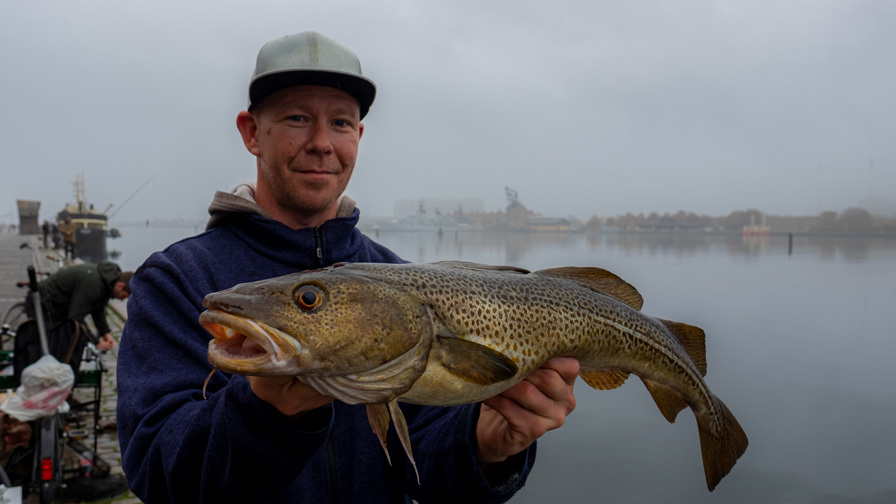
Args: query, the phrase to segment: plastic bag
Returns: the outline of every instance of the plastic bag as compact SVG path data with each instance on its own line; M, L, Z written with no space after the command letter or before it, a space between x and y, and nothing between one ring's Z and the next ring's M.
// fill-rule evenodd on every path
M0 504L5 504L22 503L22 487L14 487L8 488L4 485L0 484Z
M52 356L46 355L22 370L21 384L14 393L0 408L4 412L21 421L30 421L57 413L65 413L70 409L66 400L70 393L74 384L74 373L70 365L61 363Z

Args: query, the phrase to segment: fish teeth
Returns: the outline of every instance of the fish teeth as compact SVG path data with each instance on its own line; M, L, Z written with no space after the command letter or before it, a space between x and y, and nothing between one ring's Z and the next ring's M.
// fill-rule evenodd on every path
M232 338L234 336L234 332L232 328L227 327L226 329L225 327L225 334L228 338Z

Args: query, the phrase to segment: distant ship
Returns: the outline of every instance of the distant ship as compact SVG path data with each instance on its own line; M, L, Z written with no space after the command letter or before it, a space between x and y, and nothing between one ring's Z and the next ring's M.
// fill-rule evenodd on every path
M375 229L385 231L439 232L454 231L468 228L468 225L461 223L455 218L450 216L442 215L440 211L436 208L435 216L428 216L423 200L420 200L416 214L407 216L400 219L381 219L376 222Z
M75 246L76 256L86 262L95 262L107 259L108 255L106 244L107 235L114 238L120 236L117 229L108 230L108 217L105 213L112 207L111 203L103 212L97 212L92 204L85 202L83 174L77 175L74 183L75 193L75 203L65 205L62 211L57 213L57 222L62 223L66 216L70 216L72 220L76 225Z
M742 236L747 237L762 237L770 235L770 227L766 225L766 218L765 214L761 214L761 224L757 225L755 222L754 215L750 215L750 223L748 226L744 226L742 230Z

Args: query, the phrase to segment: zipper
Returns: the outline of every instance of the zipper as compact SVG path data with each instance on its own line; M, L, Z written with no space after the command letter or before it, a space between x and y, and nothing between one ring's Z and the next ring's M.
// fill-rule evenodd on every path
M329 471L328 471L330 491L330 496L332 504L341 504L341 498L339 484L339 476L337 468L334 445L332 440L332 436L328 436L326 442L326 450L328 466Z
M316 266L319 268L323 266L322 240L320 229L316 227L313 234L314 236L316 256L315 261Z

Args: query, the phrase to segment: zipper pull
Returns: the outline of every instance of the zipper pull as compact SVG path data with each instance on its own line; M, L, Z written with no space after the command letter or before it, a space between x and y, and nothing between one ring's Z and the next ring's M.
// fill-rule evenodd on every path
M314 235L316 251L316 265L320 268L323 264L322 243L320 229L318 228L314 228Z

